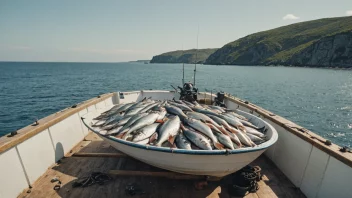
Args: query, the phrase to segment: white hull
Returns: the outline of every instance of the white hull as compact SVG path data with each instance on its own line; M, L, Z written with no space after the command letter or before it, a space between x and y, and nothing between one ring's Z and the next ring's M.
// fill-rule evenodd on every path
M189 154L171 153L149 150L142 149L128 146L111 140L103 137L103 139L109 142L113 147L126 154L136 159L156 167L180 173L195 175L205 175L209 176L222 177L237 171L251 162L262 154L266 150L255 151L257 152L244 153L228 155L195 155Z

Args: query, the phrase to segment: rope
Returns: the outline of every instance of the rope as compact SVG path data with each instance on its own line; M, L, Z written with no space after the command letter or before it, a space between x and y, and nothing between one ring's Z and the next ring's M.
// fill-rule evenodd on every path
M98 172L92 172L89 176L80 178L74 181L72 185L73 188L80 187L86 187L90 186L94 184L97 184L102 185L111 180L111 177L104 173Z
M233 181L233 182L229 187L229 191L230 195L237 196L244 196L247 192L251 193L255 193L259 188L257 181L260 181L262 178L261 171L260 173L261 169L258 165L253 167L248 165L240 170L234 174Z

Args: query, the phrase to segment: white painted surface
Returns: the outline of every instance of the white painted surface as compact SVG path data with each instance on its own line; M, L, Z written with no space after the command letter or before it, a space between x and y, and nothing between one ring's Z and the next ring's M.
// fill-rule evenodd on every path
M56 124L49 128L54 144L55 148L55 161L59 160L60 159L67 153L77 144L81 141L84 137L81 126L79 117L76 113L67 118L59 123Z
M179 99L177 98L175 96L175 93L169 91L165 91L151 90L152 91L147 90L143 90L142 93L142 98L147 97L147 98L151 97L155 100L170 100L174 98L175 97L175 99Z
M138 101L142 99L143 99L142 95L140 91L135 91L131 92L120 92L123 93L123 98L121 97L121 93L120 96L120 103L125 103Z
M106 101L102 101L100 102L96 104L95 103L96 109L104 109L106 107L105 102Z
M0 198L10 198L17 197L20 192L24 189L28 187L28 184L26 180L25 174L22 167L18 156L15 147L1 154L0 155Z
M113 102L113 97L111 97L105 100L105 102L106 106L109 107L115 104Z
M295 186L300 187L304 172L308 162L312 148L311 144L292 134L292 133L288 132L281 127L274 123L271 123L278 133L279 137L275 147L274 158L273 156L273 161L279 168L291 181Z
M313 148L311 155L309 159L308 165L305 172L302 182L301 187L300 187L303 193L309 198L314 198L318 192L321 184L327 164L329 157L329 155L314 147Z
M141 149L129 146L107 139L102 137L107 141L114 147L120 151L130 156L153 166L172 171L181 173L197 175L203 175L216 176L221 177L232 173L240 169L248 164L258 157L264 152L264 150L248 153L235 154L227 155L193 155L174 153L170 153Z
M329 162L324 177L323 181L317 196L319 198L351 198L352 196L352 185L351 181L352 177L352 168L344 164L340 161L339 161L335 158L330 156Z
M55 162L55 153L49 134L47 129L34 136L22 143L17 146L19 153L26 171L29 179L30 183L32 183L42 175L47 170L49 166Z
M81 127L84 134L84 135L88 135L89 130L88 130L87 126L86 128L82 122L81 123ZM87 108L86 108L82 110L78 113L80 119L83 115L87 114Z
M96 111L96 109L95 105L92 105L88 107L87 110L88 112L95 111Z

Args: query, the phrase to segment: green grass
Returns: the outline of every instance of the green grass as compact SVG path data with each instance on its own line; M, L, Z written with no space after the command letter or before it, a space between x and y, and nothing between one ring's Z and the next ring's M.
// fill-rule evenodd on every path
M198 63L202 63L208 58L210 54L214 53L217 49L197 49L199 50L193 49L189 49L191 50L183 50L185 51L180 50L169 52L164 53L153 57L151 61L149 62L154 63L193 63L197 62Z
M289 60L291 57L305 49L320 39L325 37L330 36L344 32L352 31L352 17L338 17L336 18L328 18L304 22L289 25L265 31L252 34L227 44L213 54L206 60L206 64L244 64L248 63L259 64L267 64Z

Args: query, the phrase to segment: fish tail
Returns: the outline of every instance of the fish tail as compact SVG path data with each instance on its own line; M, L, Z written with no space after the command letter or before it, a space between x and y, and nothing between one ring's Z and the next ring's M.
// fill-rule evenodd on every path
M266 127L264 126L260 128L257 128L258 131L263 133L264 132L266 131Z
M218 150L223 150L224 149L224 145L218 142L215 142L214 144L215 148L220 149Z
M168 142L169 141L171 145L173 145L175 140L175 136L169 136Z
M161 147L162 143L163 142L156 142L154 145L154 146Z
M161 119L159 120L154 121L157 123L164 123L164 120Z
M118 134L114 137L122 139L124 137L125 133L120 133Z

